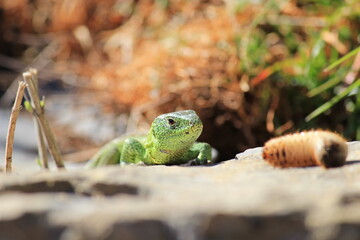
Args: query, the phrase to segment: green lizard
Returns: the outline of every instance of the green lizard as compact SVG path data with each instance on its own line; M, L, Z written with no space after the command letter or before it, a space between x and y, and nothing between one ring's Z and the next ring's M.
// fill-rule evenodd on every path
M147 135L132 136L127 138L121 137L115 139L104 146L89 162L86 166L91 168L99 166L115 164L144 164L149 165L164 164L168 165L175 164L181 164L186 163L193 159L192 164L197 165L210 163L212 159L211 152L211 147L209 144L196 141L202 131L203 127L201 120L193 110L187 110L171 113L163 114L155 118Z

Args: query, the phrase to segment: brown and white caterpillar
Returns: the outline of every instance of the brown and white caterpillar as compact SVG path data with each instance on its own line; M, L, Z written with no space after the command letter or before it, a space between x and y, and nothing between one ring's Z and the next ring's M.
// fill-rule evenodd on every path
M264 160L273 166L284 168L293 167L302 167L319 165L327 168L338 167L344 165L348 152L348 148L346 144L346 140L338 134L329 131L319 130L313 130L304 132L296 133L274 138L265 143L262 156Z

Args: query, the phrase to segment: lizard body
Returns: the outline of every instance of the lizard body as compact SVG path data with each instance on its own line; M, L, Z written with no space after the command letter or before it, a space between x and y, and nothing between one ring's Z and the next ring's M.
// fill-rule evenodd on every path
M197 165L206 164L212 160L211 151L211 147L208 143L196 142L202 131L203 127L201 120L193 110L187 110L171 113L163 114L155 118L147 135L136 135L129 137L120 137L115 139L104 146L100 150L89 162L87 166L91 168L105 165L118 164L144 164L149 165L166 164L166 165L187 163L191 160L195 159L192 163Z

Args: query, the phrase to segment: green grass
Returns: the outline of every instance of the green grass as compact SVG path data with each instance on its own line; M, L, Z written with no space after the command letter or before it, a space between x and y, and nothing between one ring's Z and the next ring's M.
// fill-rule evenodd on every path
M305 118L306 121L309 121L315 118L328 110L341 100L348 96L353 90L356 90L358 95L359 94L358 89L359 91L360 83L360 79L359 79L345 89L340 93L332 98L328 101L316 109Z
M329 0L315 1L297 1L296 6L303 11L302 20L296 24L289 24L292 20L296 20L298 16L285 15L281 10L283 5L289 1L266 1L263 8L246 30L243 36L239 35L237 39L238 47L242 64L240 69L242 73L257 79L261 78L260 84L267 84L267 92L282 94L281 98L290 106L291 113L285 112L289 110L277 109L274 119L275 128L281 126L290 120L294 123L292 130L300 130L304 128L327 128L344 133L348 139L360 140L360 79L355 80L350 85L344 81L351 70L359 77L359 71L353 68L355 58L360 52L358 39L360 20L359 4L355 1L333 1ZM302 24L315 15L322 24ZM271 56L275 44L279 49L283 49L281 57ZM280 40L269 45L270 36L275 36ZM263 78L264 69L268 70L268 74ZM280 22L279 19L287 19L289 22ZM337 116L340 109L342 116ZM267 21L270 15L272 20ZM344 45L347 52L344 52ZM337 110L329 111L333 108ZM291 93L287 93L291 89Z

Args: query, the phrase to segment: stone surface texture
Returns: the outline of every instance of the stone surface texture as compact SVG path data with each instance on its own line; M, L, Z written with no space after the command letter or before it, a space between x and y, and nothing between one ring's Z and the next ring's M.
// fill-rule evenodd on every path
M360 238L360 142L350 142L349 146L350 152L345 166L334 169L326 169L318 167L279 169L270 166L261 158L261 148L250 149L238 155L234 159L211 166L194 167L184 166L112 166L89 170L77 170L30 173L19 175L14 174L0 177L0 240L51 239L71 240L76 239L113 239L136 240L140 239L171 240L183 240L284 239L294 240L301 239L342 239L347 240Z

